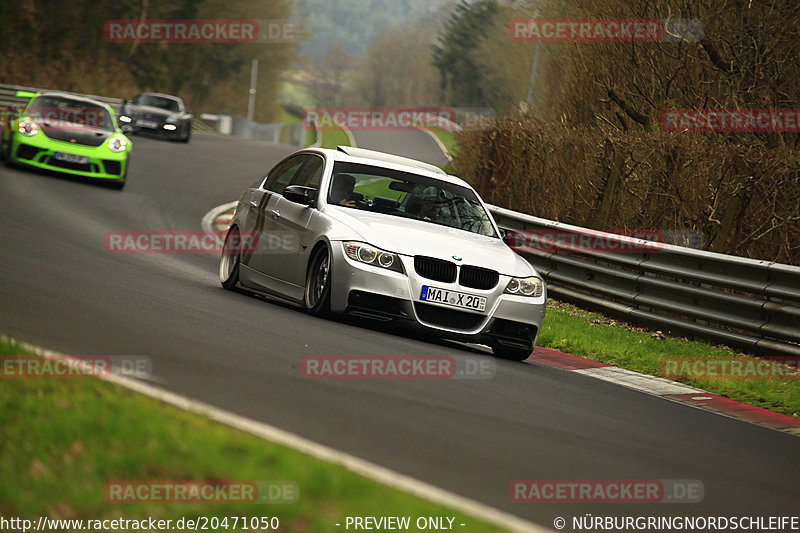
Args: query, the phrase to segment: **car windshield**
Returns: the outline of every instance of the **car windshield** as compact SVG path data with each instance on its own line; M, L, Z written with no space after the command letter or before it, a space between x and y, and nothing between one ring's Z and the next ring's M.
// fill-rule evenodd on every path
M174 99L155 95L143 94L137 96L133 103L137 105L153 107L169 111L178 112L180 111L180 105L178 101Z
M474 191L468 188L447 182L410 173L361 164L336 162L328 196L328 203L355 209L381 213L454 228L482 235L498 237L489 217Z
M108 131L114 131L113 122L109 113L105 108L86 101L56 96L43 95L36 98L28 108L27 113L35 121L52 126L74 126L91 127Z

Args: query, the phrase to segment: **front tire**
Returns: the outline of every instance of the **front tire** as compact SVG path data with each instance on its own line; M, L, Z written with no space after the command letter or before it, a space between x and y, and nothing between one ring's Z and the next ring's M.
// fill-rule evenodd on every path
M312 257L306 278L304 298L304 307L306 311L315 316L323 317L330 315L331 269L331 265L330 254L327 247L323 246L316 250Z
M228 290L235 290L239 281L239 271L241 259L241 238L240 233L237 227L231 227L226 234L219 266L219 276L222 287Z

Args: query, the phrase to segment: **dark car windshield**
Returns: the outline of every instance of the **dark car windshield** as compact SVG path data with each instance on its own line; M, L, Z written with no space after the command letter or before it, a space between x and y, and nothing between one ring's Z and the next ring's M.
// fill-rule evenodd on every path
M140 94L134 99L133 103L136 105L153 107L169 111L178 112L180 111L180 104L176 99L147 94Z
M418 220L459 229L483 235L497 237L489 216L473 190L455 184L410 173L361 164L337 162L334 167L333 177L328 193L328 203L341 206Z
M27 113L33 120L54 126L63 125L91 127L108 131L114 131L113 121L109 113L105 108L87 101L58 96L42 95L35 99L28 108Z

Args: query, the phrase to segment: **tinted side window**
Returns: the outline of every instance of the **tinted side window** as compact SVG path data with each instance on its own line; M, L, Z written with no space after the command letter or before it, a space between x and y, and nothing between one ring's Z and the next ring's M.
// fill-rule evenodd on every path
M302 168L295 175L290 184L293 185L299 185L308 187L319 188L321 181L324 160L321 157L313 155L305 156L306 161Z
M299 155L290 158L282 162L271 171L265 184L266 189L274 192L281 193L291 182L295 174L305 161L307 156Z

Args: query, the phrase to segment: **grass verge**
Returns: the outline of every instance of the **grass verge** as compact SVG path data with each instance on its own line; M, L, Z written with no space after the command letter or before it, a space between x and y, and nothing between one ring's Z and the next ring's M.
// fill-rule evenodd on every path
M466 523L465 531L493 532L502 530L354 474L342 467L327 463L161 403L105 381L94 379L3 379L0 396L0 515L34 520L41 515L54 519L170 519L206 517L278 517L281 531L304 532L342 531L346 516L407 516L411 517L438 516L455 517L454 524ZM285 480L297 483L300 498L292 504L173 504L157 503L113 504L106 501L104 491L106 483L121 480L217 480ZM12 356L26 353L16 342L0 339L0 355Z
M322 138L321 147L335 149L340 145L345 146L349 146L351 145L349 137L343 129L336 127L335 129L331 127L327 126L321 130Z
M753 358L724 346L716 346L700 341L668 337L616 321L601 314L586 311L572 305L550 299L538 341L538 345L642 373L671 379L746 403L798 418L800 411L800 379L678 379L662 374L662 361L674 358L729 359L733 357Z
M326 124L325 128L321 129L322 138L320 147L335 149L338 145L346 146L350 146L350 141L345 131L337 126ZM281 123L290 124L300 122L301 118L283 109L281 119ZM306 146L312 145L316 139L316 134L313 127L306 127ZM283 128L281 142L288 142L288 128Z
M458 143L453 133L444 129L433 127L429 127L428 130L435 135L444 146L451 157L455 157L458 150Z
M279 120L283 125L280 134L280 142L284 144L293 144L298 142L294 137L298 135L292 131L293 125L301 122L301 117L288 111L281 105ZM305 147L311 146L316 140L316 134L313 127L305 126Z

